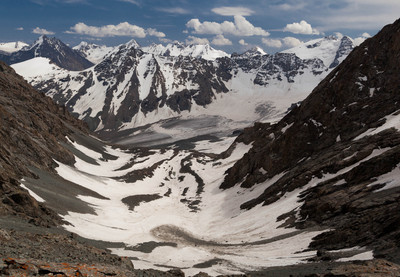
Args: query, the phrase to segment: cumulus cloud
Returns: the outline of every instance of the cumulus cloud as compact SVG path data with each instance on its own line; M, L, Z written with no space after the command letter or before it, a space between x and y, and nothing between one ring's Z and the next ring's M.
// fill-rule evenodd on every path
M156 36L154 37L162 38L166 36L163 32L160 32L155 29L151 28L148 28L147 30L147 34L151 36Z
M19 27L17 28L16 29L16 30L21 31L25 30L24 29L23 27Z
M180 7L175 7L171 8L159 8L156 10L172 14L188 14L191 12L188 10L184 9Z
M303 42L298 39L293 37L286 37L282 39L284 45L291 48L294 47L295 47L302 43Z
M249 45L247 42L246 43L244 39L240 39L242 40L239 40L239 44L245 46Z
M159 41L165 43L172 43L173 41L171 39L165 38L159 38Z
M226 38L222 35L217 35L211 42L212 44L221 46L228 45L232 45L232 42L228 39Z
M189 36L185 41L185 42L187 45L196 44L210 44L208 39L204 38L195 37L193 36Z
M240 6L235 7L231 7L223 6L225 7L221 7L213 8L212 11L213 12L220 15L225 16L234 16L238 15L245 16L249 16L255 13L254 12L254 11L249 8L244 7Z
M34 29L33 29L32 33L42 35L54 35L55 33L56 32L48 31L48 30L37 27Z
M148 35L158 37L165 37L165 33L159 32L155 29L150 28L146 30L136 25L132 25L127 22L124 22L117 25L107 25L99 27L93 26L89 26L83 23L78 23L74 26L69 29L66 33L73 34L87 35L94 37L107 37L122 36L142 38L146 37Z
M262 38L262 43L269 47L277 48L281 48L283 44L282 43L280 39L272 39Z
M236 15L234 18L234 22L226 21L221 23L205 21L201 23L199 19L192 19L186 23L186 27L193 29L193 33L198 34L226 35L245 36L269 36L270 34L266 31L259 27L256 27L246 20L246 18L240 15Z
M291 24L287 24L283 31L287 32L291 32L297 34L310 34L308 35L314 34L318 35L319 33L319 31L315 29L313 29L311 25L304 20L303 20L298 23L295 22Z

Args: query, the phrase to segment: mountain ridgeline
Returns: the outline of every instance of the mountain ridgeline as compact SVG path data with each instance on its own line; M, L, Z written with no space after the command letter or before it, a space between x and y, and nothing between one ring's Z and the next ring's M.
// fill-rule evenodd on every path
M62 68L73 71L78 71L83 70L92 66L93 64L80 54L79 52L72 49L61 41L55 38L50 38L44 35L43 34L32 46L26 46L20 50L12 53L0 53L0 59L8 64L13 64L18 63L37 57L42 57L49 58L53 63Z
M116 132L174 117L179 117L183 113L196 114L207 113L207 107L212 104L226 108L231 106L224 101L229 98L234 99L241 95L243 99L253 99L254 104L249 108L243 108L242 113L254 120L273 114L283 113L293 103L302 100L355 46L349 37L328 37L307 43L308 58L301 58L294 52L277 53L272 56L255 48L242 54L234 54L230 56L207 45L186 46L178 44L163 45L154 45L147 47L140 47L135 41L110 49L107 54L107 48L91 47L84 43L74 49L87 57L94 57L96 51L103 53L105 57L93 67L79 72L70 72L62 69L51 72L45 76L38 76L27 78L34 87L50 96L58 103L66 106L68 110L87 122L92 130L96 130L100 133L112 131ZM323 60L317 57L321 48L325 49L327 58ZM275 104L285 98L288 104Z

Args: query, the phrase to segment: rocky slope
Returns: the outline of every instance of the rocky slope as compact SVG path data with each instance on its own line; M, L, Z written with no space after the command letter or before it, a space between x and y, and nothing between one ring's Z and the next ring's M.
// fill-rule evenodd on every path
M21 77L15 74L14 70L1 62L0 67L0 138L2 142L0 146L0 177L1 191L0 214L19 214L32 218L52 222L56 218L53 213L32 199L27 192L19 186L19 179L25 176L35 177L29 168L34 167L46 170L52 170L54 163L53 159L59 159L70 164L74 162L74 156L59 144L63 141L66 141L65 136L71 133L74 128L82 132L87 132L83 123L72 117L65 109L54 104L51 99L40 94L36 91Z
M252 149L228 171L224 181L220 187L226 189L236 186L254 188L277 175L282 176L262 192L262 194L242 204L242 209L251 209L259 204L268 205L280 200L289 192L301 190L300 199L301 207L278 218L286 226L294 226L301 228L312 226L329 226L332 230L316 237L309 247L322 250L321 258L331 259L323 254L325 250L365 246L373 249L375 257L385 257L396 262L400 261L399 249L400 241L399 214L400 186L399 177L400 151L399 112L400 108L399 87L400 20L388 26L373 38L366 41L354 50L342 64L329 74L300 105L294 109L277 124L258 124L246 130L237 140L253 144Z
M49 58L53 63L62 68L73 71L78 71L83 70L93 65L90 61L86 60L80 53L72 49L61 41L55 38L50 38L44 35L43 35L30 46L26 46L18 51L10 53L0 53L0 59L8 64L13 64L18 63L38 57L42 57Z

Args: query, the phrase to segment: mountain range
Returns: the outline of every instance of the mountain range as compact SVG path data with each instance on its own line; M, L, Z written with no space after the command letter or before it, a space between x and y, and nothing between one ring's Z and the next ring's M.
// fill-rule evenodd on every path
M104 139L119 143L127 143L149 137L150 144L162 140L166 142L174 139L165 127L166 120L173 121L176 126L185 129L185 120L191 120L191 125L197 127L191 131L205 135L225 136L256 121L272 121L281 118L292 105L304 99L311 91L354 47L353 41L346 37L328 37L309 42L300 47L271 55L267 54L258 48L251 49L244 53L228 55L207 45L193 45L185 46L181 44L155 45L140 47L134 40L114 48L104 47L82 43L73 50L81 55L90 58L97 64L82 71L71 71L61 67L50 58L50 54L12 65L17 72L26 78L38 90L53 98L58 104L66 106L71 112L84 121ZM185 132L182 138L188 138L190 132ZM46 41L51 40L43 36L40 40Z
M1 139L0 180L2 195L0 225L1 257L24 256L26 260L3 260L0 271L27 272L32 264L42 273L65 274L72 266L44 267L45 261L70 263L77 260L96 264L98 274L128 276L195 276L247 274L251 276L394 276L400 275L400 177L400 101L399 97L400 19L354 49L350 39L329 37L294 48L297 53L266 54L256 48L245 53L208 59L187 54L179 55L161 51L147 53L133 41L110 50L99 63L84 70L72 72L49 62L49 58L37 57L13 66L17 72L23 72L30 83L43 91L37 92L8 66L0 63L0 131ZM259 114L244 121L247 127L231 136L205 137L198 131L190 144L179 143L151 148L109 145L87 130L83 122L71 116L69 109L85 121L102 136L109 133L130 137L129 128L134 128L134 134L162 128L180 137L182 125L202 124L195 110L205 111L223 100L237 101L236 94L252 95L267 93L269 102L262 107L253 106ZM125 264L126 260L76 242L79 237L90 243L132 261L135 267L148 271L136 271ZM182 118L165 120L162 109ZM57 224L71 235L56 236ZM319 83L308 94L306 90L314 81ZM66 106L57 106L45 93ZM248 115L238 108L236 118ZM33 237L35 243L24 242L23 237ZM48 229L29 227L28 221ZM43 74L31 75L34 67ZM321 49L337 49L328 54ZM163 122L148 126L155 119ZM259 118L264 122L248 123ZM97 47L84 47L90 52ZM209 120L202 123L208 128Z

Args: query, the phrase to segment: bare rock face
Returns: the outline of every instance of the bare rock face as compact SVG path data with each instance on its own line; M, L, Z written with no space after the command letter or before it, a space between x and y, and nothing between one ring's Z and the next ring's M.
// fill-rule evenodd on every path
M55 167L54 159L70 164L74 163L74 156L59 143L66 142L66 136L74 130L78 132L87 132L84 124L72 117L65 109L54 104L52 100L34 90L23 78L19 76L8 66L0 61L0 139L1 143L0 148L0 214L16 214L30 218L40 224L50 224L58 218L54 213L42 205L37 203L27 192L19 186L19 180L24 176L35 177L28 168L33 167L50 171Z
M329 226L332 230L317 237L310 247L317 249L336 249L358 246L367 246L372 248L376 257L385 257L396 262L400 261L400 180L383 178L398 168L400 163L400 131L386 123L399 115L400 105L400 67L398 62L400 58L400 19L393 24L386 26L381 32L358 47L314 89L310 96L278 123L274 125L259 123L245 130L236 140L247 143L253 142L253 148L228 171L221 188L226 189L238 185L248 188L255 186L281 173L282 177L257 197L241 205L242 209L250 209L259 204L267 205L278 200L286 193L300 188L305 189L301 196L302 207L291 215L282 216L279 220L300 228L315 226Z

